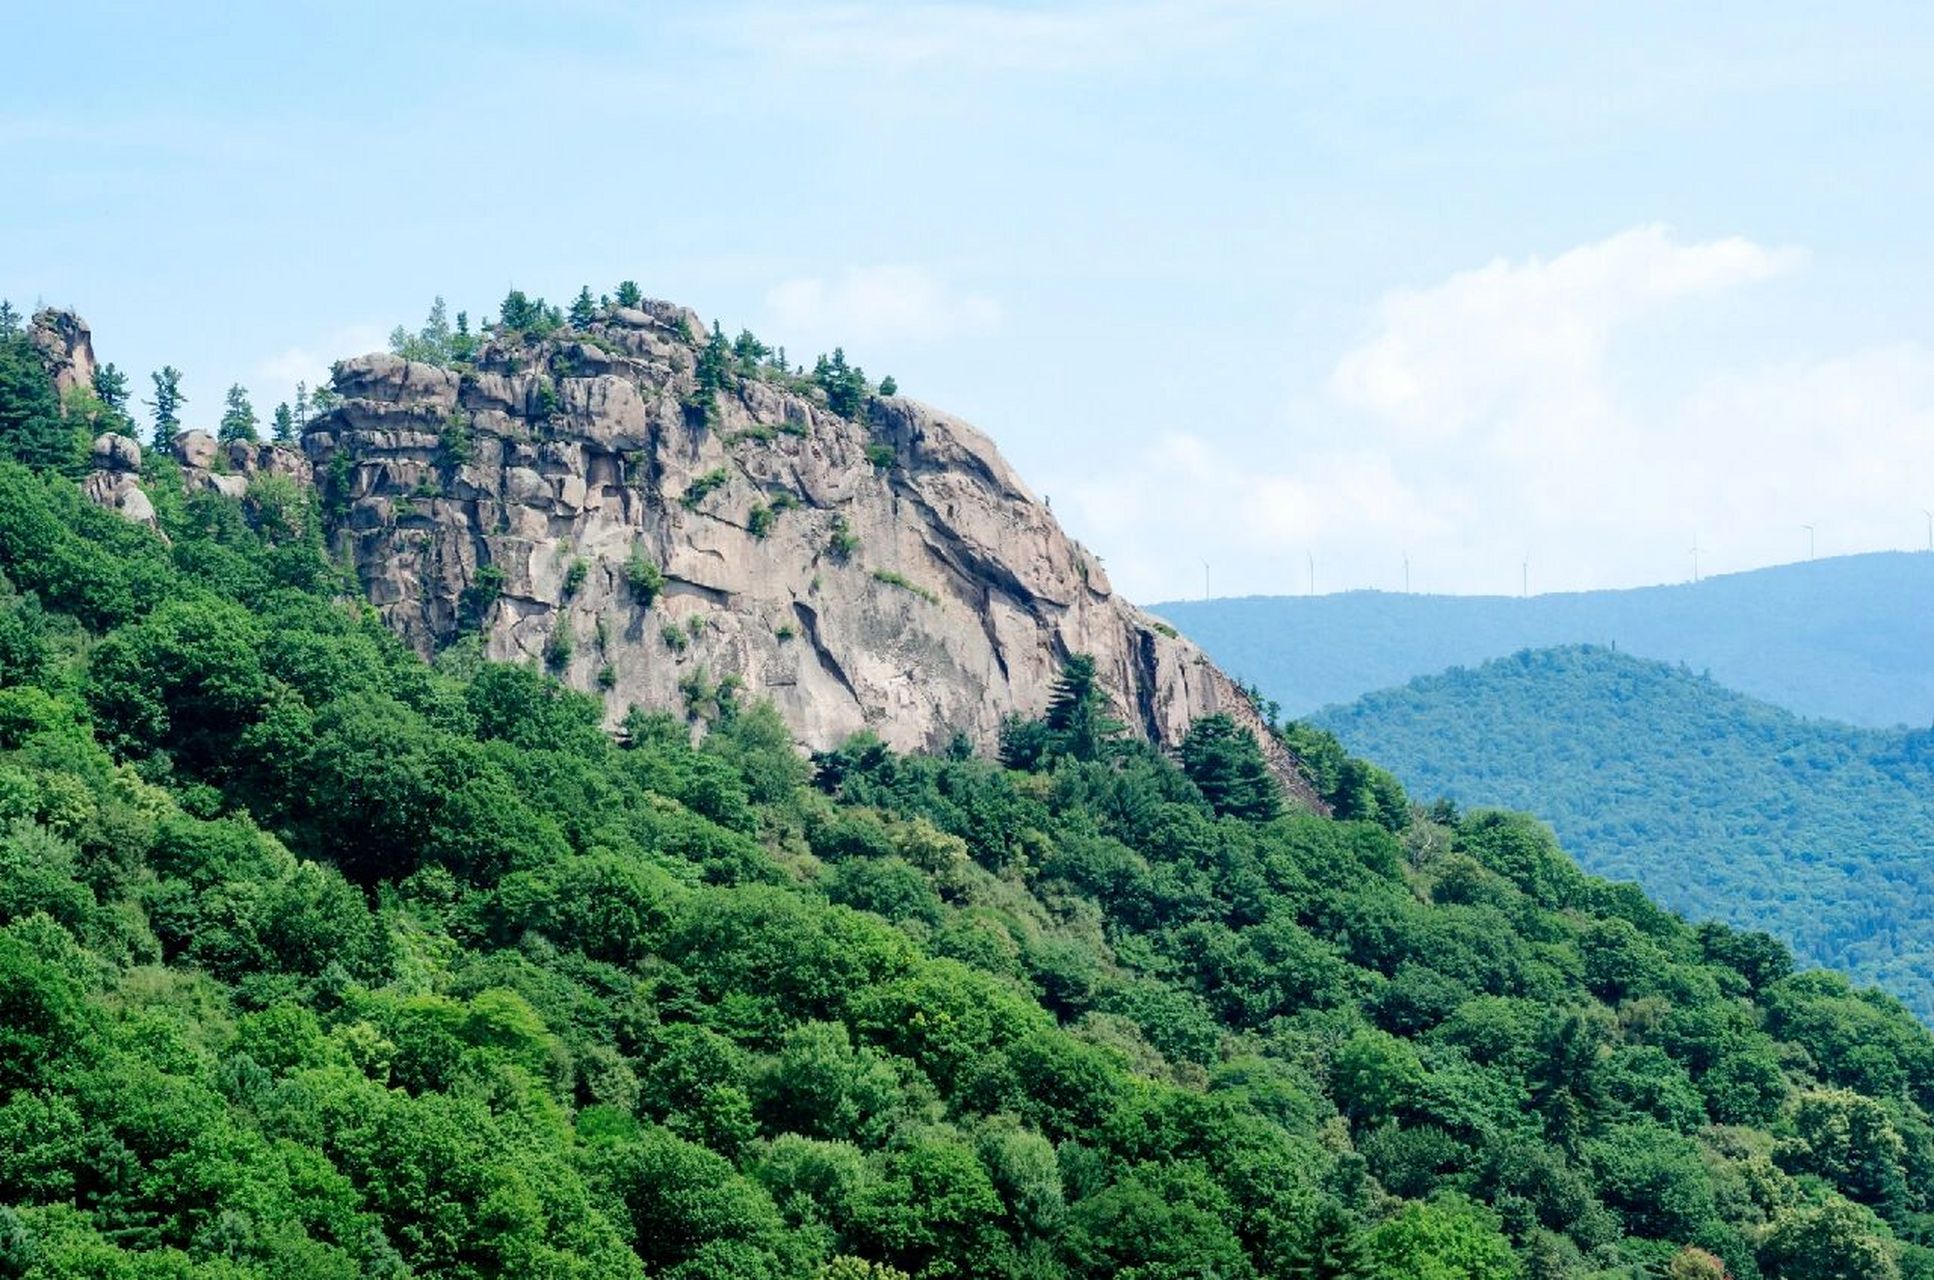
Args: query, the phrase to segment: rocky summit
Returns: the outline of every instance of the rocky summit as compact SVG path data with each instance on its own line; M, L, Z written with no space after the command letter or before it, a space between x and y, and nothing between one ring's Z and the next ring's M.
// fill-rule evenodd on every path
M387 622L421 652L432 653L474 630L490 659L540 662L574 687L600 694L613 724L631 707L674 708L727 690L772 701L803 744L824 749L866 728L897 748L941 747L959 732L984 750L1010 713L1039 714L1067 657L1091 654L1120 720L1149 741L1173 746L1197 716L1224 711L1252 728L1299 792L1302 783L1242 692L1191 643L1114 593L1100 559L1072 539L977 429L904 396L867 394L837 413L814 381L768 365L706 379L707 329L691 310L649 301L540 338L515 333L489 339L461 369L379 353L337 363L330 408L307 423L294 449L216 442L201 432L183 432L173 449L190 486L240 492L259 471L318 485L330 536ZM146 514L124 447L102 442L87 491L135 519ZM86 326L64 315L44 326L85 350Z

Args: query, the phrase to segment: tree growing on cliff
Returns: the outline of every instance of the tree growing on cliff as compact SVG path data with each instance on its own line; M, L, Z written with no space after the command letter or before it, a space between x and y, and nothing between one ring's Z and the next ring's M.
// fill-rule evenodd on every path
M181 428L179 413L181 408L187 401L180 388L182 372L170 365L152 373L151 378L155 389L154 398L147 402L154 416L154 440L157 447L166 447Z
M126 417L129 394L126 376L114 363L109 362L98 366L93 379L93 390L106 407L122 417Z
M581 330L586 329L595 321L597 314L596 303L587 285L583 287L570 306L568 315L571 328Z
M272 438L278 443L290 443L295 437L295 416L288 402L279 402L272 416Z
M504 333L543 335L559 327L563 322L562 313L539 297L534 299L518 289L511 289L500 306L497 328Z
M80 446L74 427L64 421L52 380L38 349L15 323L14 331L0 338L0 454L35 467L75 468L80 460Z
M238 384L233 384L225 394L225 408L219 423L217 435L222 442L244 441L253 443L259 441L258 420L245 388Z
M842 417L857 418L863 409L870 386L863 372L858 366L849 364L842 348L835 348L830 358L822 354L818 359L812 376L814 381L826 394L828 407Z

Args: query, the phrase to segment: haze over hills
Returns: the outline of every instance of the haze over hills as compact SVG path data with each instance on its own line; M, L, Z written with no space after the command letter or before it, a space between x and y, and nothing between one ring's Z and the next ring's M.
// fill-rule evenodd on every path
M1350 748L1387 766L1419 797L1450 796L1462 804L1534 809L1593 873L1637 881L1661 902L1691 915L1773 932L1811 962L1843 969L1887 987L1934 1021L1934 732L1871 730L1798 717L1686 669L1592 646L1531 651L1422 678L1315 716Z
M1358 592L1310 597L1276 596L1169 602L1151 607L1204 647L1230 674L1254 684L1294 717L1458 665L1471 665L1528 648L1585 643L1707 670L1721 683L1800 714L1875 727L1934 723L1934 554L1884 552L1824 559L1710 578L1695 584L1513 598Z

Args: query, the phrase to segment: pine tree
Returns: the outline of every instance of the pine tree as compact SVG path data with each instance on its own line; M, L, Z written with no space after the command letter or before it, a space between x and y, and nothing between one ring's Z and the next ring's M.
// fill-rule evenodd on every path
M154 400L147 402L154 414L154 442L157 447L167 447L181 427L179 410L187 401L180 389L182 373L171 365L150 374L155 389Z
M542 299L532 299L521 290L512 289L507 294L499 310L498 329L510 332L523 332L541 328L546 318L546 307Z
M580 330L587 329L597 318L596 304L587 285L582 287L580 292L572 302L569 309L569 323L572 328Z
M618 306L628 308L637 308L642 301L642 294L640 288L634 281L626 280L617 285L616 296L616 302Z
M16 314L12 330L0 336L0 456L11 457L30 466L73 471L79 468L83 446L79 432L62 418L61 406L40 351L19 327Z
M305 426L310 418L311 408L308 389L305 382L298 382L295 393L293 411L295 422L297 427Z
M107 408L125 419L129 395L126 376L110 361L98 367L93 378L93 387L96 394Z
M217 438L224 442L243 441L252 443L259 441L257 417L245 389L239 384L233 384L225 394L225 408L218 427Z
M455 328L450 341L450 356L453 361L468 362L475 358L479 345L478 338L471 330L467 311L458 311L456 318Z
M1270 772L1253 735L1221 712L1194 720L1178 751L1183 769L1218 814L1262 821L1276 817L1281 811L1281 790Z
M1091 654L1074 654L1067 659L1052 688L1045 723L1057 752L1081 760L1096 760L1104 754L1111 740L1121 735L1126 727L1106 715L1105 696L1096 679L1096 664Z
M879 394L884 397L891 397L898 394L897 382L891 375L884 377L879 385Z
M1285 1275L1296 1280L1367 1280L1372 1274L1371 1263L1360 1232L1351 1214L1341 1205L1325 1198L1312 1216L1307 1235L1290 1259Z
M8 338L18 333L21 327L21 315L6 299L0 299L0 339Z
M278 443L290 443L295 437L295 418L288 402L282 402L277 405L272 418L272 438Z

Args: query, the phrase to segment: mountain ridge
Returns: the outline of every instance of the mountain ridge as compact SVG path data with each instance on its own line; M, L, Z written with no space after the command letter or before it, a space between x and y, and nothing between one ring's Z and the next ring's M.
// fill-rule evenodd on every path
M1673 910L1775 933L1803 959L1882 983L1929 1021L1934 1016L1934 847L1934 733L1856 728L1797 716L1685 668L1591 645L1534 650L1421 678L1314 716L1351 750L1382 762L1419 798L1447 796L1462 804L1537 809L1589 871L1635 881Z
M1514 597L1355 592L1316 597L1260 596L1155 604L1149 608L1194 639L1234 676L1253 683L1296 717L1456 665L1470 665L1526 649L1577 643L1607 644L1641 656L1709 669L1727 685L1802 714L1871 727L1934 723L1934 615L1934 555L1918 552L1874 552L1721 575L1686 584Z

